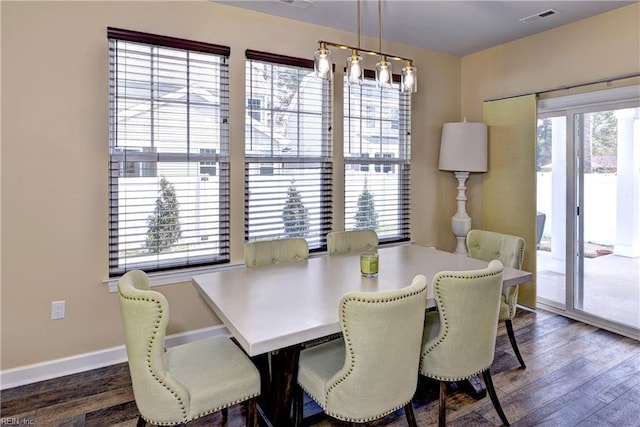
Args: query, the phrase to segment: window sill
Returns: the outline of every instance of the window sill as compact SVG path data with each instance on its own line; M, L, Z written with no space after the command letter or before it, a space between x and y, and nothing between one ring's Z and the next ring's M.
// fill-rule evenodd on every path
M203 267L188 268L172 271L166 271L149 273L149 282L151 287L190 282L191 282L193 276L195 275L211 273L219 271L244 267L244 263L234 263L236 264L231 264ZM103 283L107 283L110 293L114 293L117 292L117 287L120 277L114 277L103 280Z

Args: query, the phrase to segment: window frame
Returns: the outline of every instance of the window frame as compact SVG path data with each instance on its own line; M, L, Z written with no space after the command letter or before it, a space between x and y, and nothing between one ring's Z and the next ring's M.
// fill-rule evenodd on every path
M108 27L107 34L109 45L109 100L110 104L109 123L109 243L109 286L112 291L114 281L128 270L142 267L153 276L163 275L177 277L202 267L217 264L228 264L230 260L230 210L229 193L230 189L229 126L229 47L178 38ZM133 153L126 149L128 143L118 140L119 87L118 82L118 45L122 42L143 45L152 48L148 56L149 62L161 61L156 50L169 49L184 53L187 58L179 64L190 70L194 63L190 56L214 55L220 58L207 65L214 67L218 81L217 92L217 102L202 103L203 108L213 108L215 113L212 117L219 119L204 144L215 144L219 151L214 148L201 149L197 152L191 152L201 141L196 139L203 136L191 130L197 125L190 119L192 91L187 92L184 109L188 111L183 125L186 135L184 145L176 144L182 151L137 150ZM120 165L124 162L148 162L154 165L156 173L152 174L158 181L161 175L156 172L159 164L183 165L187 172L182 178L189 177L185 192L192 193L196 181L208 181L210 173L206 178L201 172L203 167L216 167L215 179L219 180L215 221L218 225L204 231L213 230L216 240L212 248L202 248L190 242L186 251L169 260L158 253L156 261L141 260L130 262L133 257L121 256L125 244L121 242L120 221ZM188 214L198 215L198 219L186 223L189 235L186 239L192 241L197 240L197 233L188 228L191 224L199 230L201 215L207 215L209 208L189 207ZM159 103L159 89L151 89L148 98L141 97L140 102ZM152 125L148 130L151 140L155 139L157 130ZM196 81L186 71L187 86ZM197 171L195 176L190 175L193 168ZM188 206L199 204L196 202L188 202ZM148 72L153 73L151 66ZM191 246L195 250L190 253Z
M275 176L277 171L289 168L308 170L317 169L319 187L312 203L313 207L310 211L317 212L314 226L310 226L310 235L293 237L306 237L311 252L326 251L326 234L331 231L332 223L333 138L332 129L333 88L331 83L320 80L314 80L314 84L321 85L319 91L312 96L319 96L321 110L317 112L320 122L320 145L317 154L304 155L305 148L297 148L300 155L277 154L272 151L268 154L263 155L251 152L251 147L258 143L251 132L245 132L245 221L244 242L255 239L258 234L258 238L272 238L285 237L287 233L285 225L284 235L275 232L277 225L270 226L263 233L257 233L256 221L252 216L252 206L256 206L251 198L252 186L252 166L258 165L261 171L260 176ZM253 91L253 80L246 75L253 71L252 64L264 64L275 67L279 66L290 67L299 71L313 72L313 61L309 60L271 53L252 50L246 50L245 55L245 89L245 104L247 108L245 119L256 117L256 113L248 108L251 100L262 98L261 94ZM297 147L304 146L305 141L301 132L300 117L310 113L299 106L297 124L290 133L296 135L292 137ZM265 98L260 116L264 119L278 109L269 106ZM273 212L270 217L276 219L279 206L272 205ZM305 177L302 191L308 190L309 182ZM302 93L299 85L296 89L298 96ZM276 91L271 89L270 96ZM245 129L252 125L246 124ZM272 125L269 129L274 132Z
M345 229L359 229L348 226L352 219L348 201L349 193L353 194L354 190L350 185L348 175L354 171L374 175L382 175L390 173L398 173L397 190L398 198L397 209L386 208L380 212L394 212L397 216L397 234L387 235L377 230L381 244L410 241L411 223L411 196L410 192L411 168L411 94L401 93L399 87L401 76L394 74L392 88L380 88L379 104L373 108L376 112L376 117L371 117L372 100L363 101L362 87L358 85L349 85L344 79L343 96L344 109L343 117L344 141L343 139L345 181L344 186L344 217ZM387 134L391 131L398 134L398 158L394 157L384 150L372 153L360 151L360 156L350 156L349 145L355 142L362 146L365 133L370 133L371 121L375 122L374 130L378 130L378 138L384 138L383 130L383 124L388 122L389 128ZM384 103L383 91L397 92L399 97L397 108L391 108L388 119L383 119ZM359 97L361 110L359 116L350 112L351 104L350 100L352 96ZM362 133L358 141L352 141L351 127L356 121ZM375 72L371 70L364 70L364 79L368 85L373 85L375 80ZM352 95L353 88L360 91L356 94Z

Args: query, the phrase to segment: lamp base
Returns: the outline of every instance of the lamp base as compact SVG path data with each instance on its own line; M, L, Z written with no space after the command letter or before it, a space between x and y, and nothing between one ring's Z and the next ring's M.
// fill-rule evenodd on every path
M456 237L457 241L457 245L454 251L455 254L459 254L468 255L466 247L466 236L471 229L471 218L464 211L464 216L457 213L452 217L451 222L452 232Z
M456 198L457 202L457 213L452 217L451 222L452 231L457 240L457 245L454 253L464 255L468 255L465 242L466 236L471 229L471 219L466 211L466 181L469 175L469 172L455 172L455 176L458 181L458 193Z

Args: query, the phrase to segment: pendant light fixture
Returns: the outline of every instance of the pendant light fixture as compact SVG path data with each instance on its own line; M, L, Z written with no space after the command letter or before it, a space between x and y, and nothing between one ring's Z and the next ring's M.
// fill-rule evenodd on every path
M332 77L332 70L331 51L327 47L327 43L321 41L319 48L314 54L314 68L316 77L324 79L330 81Z
M404 61L404 66L401 70L401 80L400 91L406 93L415 93L417 89L417 69L413 64L413 59L382 53L382 21L381 0L378 0L378 51L362 51L360 44L360 0L357 0L357 31L358 39L356 47L320 40L318 49L314 55L314 68L317 77L330 81L332 77L332 67L330 46L342 49L349 49L351 53L347 60L346 79L348 84L362 84L364 72L361 52L379 56L381 60L376 64L375 77L379 87L390 87L393 81L391 60Z
M401 91L405 93L413 93L417 92L417 69L413 64L411 60L406 60L405 65L401 71Z
M346 75L348 84L351 85L355 84L358 85L362 84L364 72L362 65L362 58L359 54L361 37L360 32L360 24L361 20L360 9L360 0L357 0L357 49L351 49L351 55L347 58Z
M376 65L376 70L375 75L376 81L378 86L384 88L391 87L392 81L392 67L391 63L387 59L387 55L381 54L380 61ZM381 0L378 0L378 46L379 52L383 51L382 50L382 30L381 7Z

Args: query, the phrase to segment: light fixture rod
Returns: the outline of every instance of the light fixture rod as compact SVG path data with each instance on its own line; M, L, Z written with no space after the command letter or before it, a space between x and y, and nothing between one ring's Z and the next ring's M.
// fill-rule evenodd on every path
M413 62L413 60L409 58L399 56L376 51L367 50L363 50L357 47L347 45L340 43L331 42L329 41L319 40L318 43L320 44L324 43L327 46L331 46L347 50L347 49L360 51L360 52L372 55L385 56L391 59L401 61L408 61Z
M360 49L361 43L361 23L360 4L360 0L358 0L357 5L357 43L358 49Z
M381 0L378 0L378 27L379 43L378 50L382 52L382 29L381 10Z

